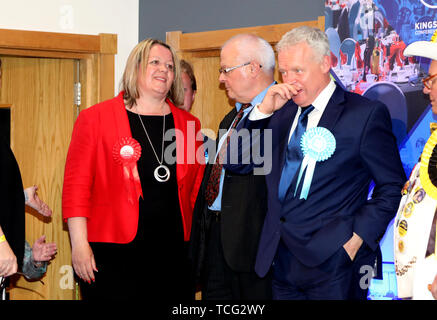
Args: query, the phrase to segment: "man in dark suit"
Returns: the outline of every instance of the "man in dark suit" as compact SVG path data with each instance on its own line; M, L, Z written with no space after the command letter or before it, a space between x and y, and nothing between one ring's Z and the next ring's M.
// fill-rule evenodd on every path
M268 191L268 209L260 241L255 270L261 278L273 267L273 299L350 299L352 290L360 286L366 298L368 282L360 280L368 268L373 268L379 241L396 212L405 178L395 140L391 130L391 120L388 110L383 104L343 90L330 79L331 58L328 39L320 29L307 27L298 27L285 34L277 46L279 71L284 83L273 86L269 89L262 103L256 106L243 124L245 128L272 129L272 171L266 175ZM226 170L243 174L254 165L226 164ZM367 200L369 185L372 179L375 183L372 199Z
M265 177L251 172L243 175L232 174L222 169L221 154L220 150L225 150L231 135L240 120L246 116L256 103L261 102L269 86L274 84L275 57L272 47L264 40L254 35L240 34L228 40L221 49L220 62L221 66L219 80L226 88L229 98L236 101L235 107L222 120L217 141L217 157L210 153L210 163L206 170L193 215L193 221L191 237L192 256L197 267L197 273L202 272L203 287L201 292L205 300L226 299L271 299L271 279L269 275L257 276L254 269L259 238L266 212L267 196Z

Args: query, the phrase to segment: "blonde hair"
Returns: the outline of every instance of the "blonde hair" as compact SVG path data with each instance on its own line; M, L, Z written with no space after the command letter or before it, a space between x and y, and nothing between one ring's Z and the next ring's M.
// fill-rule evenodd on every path
M327 35L323 31L319 29L314 27L305 26L301 26L291 30L284 34L276 46L277 51L279 52L300 43L305 42L311 47L314 53L314 57L317 61L321 61L323 58L323 56L330 56L330 48L329 41Z
M137 44L131 52L128 58L120 85L120 90L125 92L124 93L123 97L126 102L127 107L131 108L139 97L139 91L137 86L138 74L140 72L145 72L151 48L155 45L160 45L170 50L173 59L174 69L174 79L171 87L167 95L168 98L176 105L183 104L184 98L183 84L181 78L181 71L179 58L173 48L167 44L159 40L150 38L144 40Z

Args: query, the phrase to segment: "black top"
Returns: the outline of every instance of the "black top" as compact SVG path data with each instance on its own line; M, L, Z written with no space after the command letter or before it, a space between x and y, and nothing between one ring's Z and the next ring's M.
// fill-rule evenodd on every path
M144 199L140 198L139 206L140 215L137 239L149 241L165 241L171 247L175 245L179 242L183 242L183 227L178 194L178 189L176 175L176 140L175 135L169 135L169 130L174 130L174 120L171 113L165 116L165 128L169 141L164 141L164 164L170 169L170 179L165 182L159 182L155 179L154 174L155 169L160 165L157 159L139 119L138 114L128 111L128 116L132 134L132 137L140 143L142 149L140 158L137 163ZM149 116L141 115L142 121L152 143L159 160L161 162L163 131L163 116Z

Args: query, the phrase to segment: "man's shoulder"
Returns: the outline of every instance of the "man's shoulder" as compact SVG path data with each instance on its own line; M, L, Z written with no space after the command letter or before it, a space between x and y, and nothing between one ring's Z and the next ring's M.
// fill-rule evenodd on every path
M378 100L372 100L357 93L346 91L344 91L344 95L345 99L344 102L347 107L354 110L355 111L361 111L366 113L370 113L374 111L376 109L385 109L387 108L384 103Z
M235 117L236 113L237 115L237 111L236 107L234 107L223 117L222 121L228 118L232 118Z

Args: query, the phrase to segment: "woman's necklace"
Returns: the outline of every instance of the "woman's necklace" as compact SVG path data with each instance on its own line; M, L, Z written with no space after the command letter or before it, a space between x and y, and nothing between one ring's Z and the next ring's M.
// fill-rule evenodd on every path
M163 115L163 120L162 141L162 146L161 159L160 161L151 140L146 129L139 113L137 113L138 116L143 128L154 154L159 165L154 171L154 175L155 179L159 182L165 182L169 180L170 176L170 172L169 168L165 165L163 164L164 146L165 124L165 115ZM160 172L161 168L164 171L162 175Z

